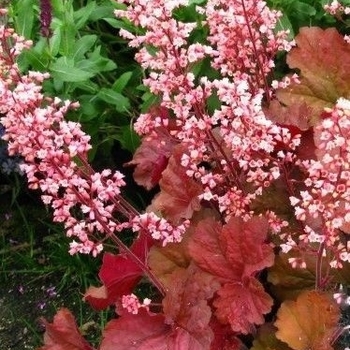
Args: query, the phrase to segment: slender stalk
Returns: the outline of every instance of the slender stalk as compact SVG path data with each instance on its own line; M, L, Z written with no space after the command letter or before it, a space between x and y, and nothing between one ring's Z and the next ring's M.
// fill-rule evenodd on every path
M317 255L316 266L315 290L320 290L322 287L322 262L324 247L325 247L324 242L322 242L319 247Z
M269 86L267 82L267 79L264 72L262 63L259 55L257 49L255 42L255 39L252 32L250 23L252 22L247 13L247 10L244 1L246 0L241 0L241 2L247 26L253 47L253 49L257 64L258 68L258 73L260 70L260 73L262 80L264 84L264 88L266 96L268 102L270 101ZM257 82L259 86L259 75L257 72Z

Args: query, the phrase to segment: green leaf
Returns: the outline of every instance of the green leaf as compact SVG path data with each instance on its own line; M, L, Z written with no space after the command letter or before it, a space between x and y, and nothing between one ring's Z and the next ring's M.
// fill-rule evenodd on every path
M64 13L65 9L64 7L65 3L61 0L51 0L51 4L53 9L53 12L57 14L62 13Z
M130 105L129 99L121 94L111 89L106 88L102 88L97 95L100 99L110 104L112 104L116 106L117 111L124 112L129 109Z
M75 37L76 33L74 25L70 23L64 23L61 28L62 38L61 40L60 51L62 55L67 56L71 55L74 49L75 43Z
M121 93L123 90L127 85L131 78L133 74L133 72L125 72L119 77L113 85L112 88L115 91L119 93Z
M216 94L212 94L207 100L207 107L210 114L214 113L215 110L219 110L221 106L221 103L217 95Z
M19 0L17 4L18 12L17 11L16 22L17 32L21 35L28 39L31 38L32 28L33 30L34 14L34 1L32 0Z
M203 4L207 1L205 0L190 0L189 2L189 6L190 5L194 4L199 5Z
M76 61L79 60L83 59L85 54L92 48L95 43L97 39L97 35L85 35L77 41L76 42L72 56Z
M36 44L36 45L29 50L24 51L21 55L20 58L23 63L25 62L32 66L31 69L42 71L47 70L48 65L49 63L50 57L46 49L47 45L46 38L41 38Z
M115 8L116 7L113 7L111 3L106 2L104 5L101 5L96 8L95 9L90 15L89 20L93 22L101 19L105 17L115 18L113 12Z
M76 29L80 29L85 26L92 12L95 10L96 6L96 2L94 1L89 3L88 2L87 6L83 7L78 10L74 12L74 17L75 27Z
M72 91L76 89L79 89L91 94L96 94L99 90L99 86L95 83L90 80L86 80L86 81L72 83ZM79 98L80 100L80 97Z
M114 18L103 18L104 22L105 21L111 26L116 29L123 29L128 31L132 33L136 31L136 29L132 24L125 21Z
M57 78L53 79L53 84L54 90L58 92L62 92L64 87L64 81L58 77L55 77Z
M312 6L303 2L299 1L295 1L294 4L293 8L294 14L292 14L296 17L300 16L304 17L309 16L314 16L316 13L316 9Z
M134 153L138 147L140 143L140 139L139 137L133 129L131 125L125 125L120 127L120 131L118 133L115 137L120 143L123 149L125 149L131 152L132 153Z
M80 120L82 122L87 122L100 117L101 114L95 102L96 102L96 96L90 95L83 95L79 97L80 107L81 105L80 110L82 113Z
M141 106L141 111L142 113L146 113L151 107L158 103L159 103L159 98L158 96L151 93L151 92L147 92L142 96L142 100L144 101Z
M85 71L74 66L74 61L72 58L64 57L59 57L50 67L50 69L54 78L59 79L65 82L78 82L86 80L92 77L94 74L90 72Z
M73 14L73 7L71 1L67 1L65 5L64 13L62 19L61 29L62 37L60 49L61 56L67 56L71 55L74 50L75 42L75 38L77 34L77 29L74 21Z
M50 52L52 56L53 57L57 56L59 52L59 49L61 45L62 34L61 33L61 27L59 26L57 26L53 31L51 38L49 40L49 46Z
M78 62L76 62L76 67L90 72L96 74L102 72L110 71L115 69L117 67L115 63L111 60L107 58L101 56L100 52L101 48L101 47L98 46L89 57L88 59L84 59Z

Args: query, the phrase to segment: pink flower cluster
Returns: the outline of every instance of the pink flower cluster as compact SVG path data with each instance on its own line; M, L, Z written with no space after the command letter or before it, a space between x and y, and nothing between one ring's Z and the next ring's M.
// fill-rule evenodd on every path
M155 213L151 212L147 213L136 216L132 221L132 229L137 232L141 231L145 232L149 234L156 240L162 241L164 247L167 243L180 242L182 239L182 237L186 230L189 226L189 220L185 220L181 225L175 226L171 225L168 221L163 218L158 217Z
M295 209L295 217L306 224L306 235L299 238L307 242L324 242L327 247L334 251L334 259L330 265L341 268L341 261L350 261L350 245L346 245L340 240L341 232L350 234L350 101L340 97L333 109L326 109L326 115L319 125L315 127L315 138L317 150L317 160L302 161L300 165L304 168L308 175L304 182L307 189L300 192L300 198L291 197L291 202Z
M121 303L123 308L128 312L134 314L138 314L140 308L145 308L148 310L151 300L147 298L144 299L142 304L140 302L136 295L132 294L129 295L126 295L122 296Z
M174 138L186 146L187 151L183 154L181 163L189 177L196 179L203 185L203 192L200 198L207 201L215 202L227 221L231 215L244 215L248 218L251 214L248 208L250 203L267 187L280 176L279 165L281 160L272 159L271 155L275 150L276 144L283 143L287 149L293 150L300 142L298 135L292 137L288 130L278 126L266 118L262 108L262 100L271 96L265 78L273 67L273 59L278 50L289 50L293 44L286 40L288 32L273 33L280 13L269 9L264 1L209 1L202 7L196 6L198 15L197 23L183 23L175 19L172 13L177 7L188 5L187 1L170 1L158 0L146 1L138 0L133 2L119 1L130 4L126 10L119 10L115 12L118 17L125 17L135 25L141 27L141 35L121 30L120 34L130 40L130 46L140 47L135 59L148 71L148 77L143 81L153 94L160 95L161 107L170 111L169 116L156 114L152 111L140 116L135 125L136 132L149 136L156 135L156 128L166 128L175 123L176 127L168 131ZM212 67L220 78L210 80L205 76L196 76L193 72L194 67L205 59L209 59ZM190 37L192 30L198 26L209 27L208 45L204 42L191 42ZM221 105L212 112L208 111L209 99L216 97Z
M207 2L205 10L206 17L210 32L207 40L215 47L219 53L213 60L213 67L219 70L223 76L240 77L247 81L251 90L254 94L259 91L256 89L267 87L266 76L274 66L273 58L278 50L284 50L289 51L294 42L290 42L286 40L287 32L281 31L276 34L274 32L278 19L282 14L279 12L268 8L265 1L248 0L250 1L234 0L225 1L219 0L211 0Z
M104 170L100 173L93 170L88 163L88 152L91 148L90 137L83 132L79 123L63 120L69 109L77 108L79 104L57 99L45 98L41 92L41 83L50 75L37 72L30 72L26 75L22 75L14 61L23 48L29 48L31 43L16 34L12 30L1 26L0 31L1 40L0 61L1 68L0 87L0 111L3 115L0 120L6 131L3 137L8 143L9 155L20 155L25 159L21 169L27 175L29 188L41 190L43 203L52 207L54 221L63 223L68 236L76 239L70 245L70 254L78 253L97 255L103 248L101 241L108 237L114 239L121 249L126 248L114 234L129 226L136 230L135 221L143 222L144 218L121 196L121 188L124 184L123 175L118 171ZM164 219L157 218L155 214L151 218L155 224L148 233L156 239L164 239L165 243L171 241L179 241L185 229L184 226L174 227Z
M350 14L350 7L346 6L343 6L339 1L335 0L334 0L329 4L324 5L324 10L330 14L334 16L335 15L340 15L344 13L345 14Z

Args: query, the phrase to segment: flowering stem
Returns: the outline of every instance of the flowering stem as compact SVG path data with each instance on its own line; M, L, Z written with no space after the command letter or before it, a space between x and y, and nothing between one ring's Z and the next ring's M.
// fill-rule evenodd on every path
M208 131L207 133L208 135L210 140L213 141L219 150L221 154L225 160L228 167L230 168L231 172L231 173L235 179L235 183L237 186L242 192L243 193L245 193L245 191L240 182L239 179L236 169L232 166L231 162L223 149L220 144L213 135L211 131ZM218 163L219 166L221 166L220 160Z
M165 295L165 291L164 287L159 280L148 267L145 263L138 258L110 229L101 216L98 211L95 211L95 218L103 228L103 229L106 234L118 247L122 251L144 272L149 279L159 291L163 295ZM85 203L89 205L76 188L74 186L70 187L82 204ZM61 171L59 167L58 167L56 163L52 162L53 165L60 174ZM138 213L134 208L133 210L134 212ZM129 216L124 211L124 215ZM128 206L131 207L131 206L128 202Z
M139 266L148 278L153 285L157 288L162 295L163 297L166 293L166 292L165 288L158 278L157 278L147 265L136 256L115 234L111 233L110 233L109 237L115 242L117 246L131 258L131 260ZM101 222L101 225L103 225L103 222Z
M258 67L257 78L258 87L259 85L259 74L262 78L264 83L264 88L266 96L267 101L269 102L270 100L269 88L265 74L260 60L260 56L258 54L256 46L254 37L250 25L251 19L249 19L245 5L244 0L241 0L241 2L247 26L253 47L254 53ZM259 73L260 70L260 74Z
M325 245L323 241L320 245L317 253L316 268L315 289L317 290L321 289L322 285L322 260L324 248Z

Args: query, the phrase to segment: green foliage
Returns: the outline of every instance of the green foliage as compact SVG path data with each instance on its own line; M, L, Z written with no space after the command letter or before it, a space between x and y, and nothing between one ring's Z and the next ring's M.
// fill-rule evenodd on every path
M280 21L280 28L288 29L293 33L297 34L300 28L306 26L314 26L327 27L334 26L336 22L334 18L326 14L323 8L324 5L329 3L331 1L323 0L268 0L267 2L269 6L280 10L284 14Z
M142 73L133 60L133 53L116 34L115 28L124 28L133 31L131 24L124 21L115 19L113 12L119 5L110 0L101 0L81 2L69 0L62 1L52 0L52 21L51 25L52 35L48 38L40 36L40 9L36 0L14 0L9 7L13 24L17 32L34 42L33 47L22 54L19 61L21 71L34 70L50 73L50 78L44 84L44 92L49 95L80 102L81 108L70 115L70 119L82 123L84 128L89 131L92 137L93 149L90 155L91 161L97 152L110 155L114 142L118 142L129 151L133 152L139 141L135 133L131 131L130 124L133 116L138 113L139 91L137 87L141 84Z

